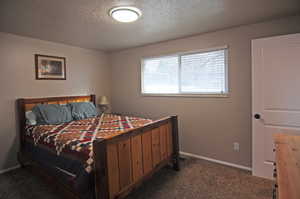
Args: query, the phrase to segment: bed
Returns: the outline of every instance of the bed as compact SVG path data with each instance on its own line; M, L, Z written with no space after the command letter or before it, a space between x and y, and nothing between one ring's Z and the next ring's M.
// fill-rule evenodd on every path
M56 125L26 125L25 112L30 110L38 104L64 104L76 102L91 102L95 104L96 95L89 95L85 96L75 96L43 98L17 99L20 130L20 149L18 153L18 158L20 165L24 166L31 165L29 168L34 172L41 175L68 198L89 199L107 199L122 198L140 185L160 169L167 165L172 165L175 170L179 170L179 154L177 116L166 117L155 121L148 119L117 114L103 114L99 116L82 120L78 120Z

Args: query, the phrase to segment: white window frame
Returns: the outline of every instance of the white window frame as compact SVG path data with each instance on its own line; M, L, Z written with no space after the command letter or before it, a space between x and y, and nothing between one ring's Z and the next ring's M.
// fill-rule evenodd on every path
M227 45L219 47L203 49L192 51L184 52L172 54L148 57L144 57L141 59L140 76L140 95L143 96L155 96L162 97L160 96L173 97L171 96L177 97L175 96L182 97L229 97L229 90L228 61L228 52L229 50ZM180 56L195 54L209 52L216 51L218 50L225 50L225 58L224 56L225 62L225 92L221 93L209 93L199 92L201 93L193 92L182 92L181 89L181 61ZM178 79L179 77L179 93L144 93L143 90L144 65L144 61L148 59L153 59L165 57L170 57L172 56L178 56L179 62Z

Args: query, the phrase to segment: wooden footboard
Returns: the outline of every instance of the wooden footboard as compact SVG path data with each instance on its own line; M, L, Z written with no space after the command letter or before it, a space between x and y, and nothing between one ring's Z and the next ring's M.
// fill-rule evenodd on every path
M178 160L179 154L177 116L173 116L162 119L150 124L112 138L107 140L98 140L93 143L95 164L95 181L96 199L108 199L121 198L127 195L130 191L138 186L155 172L167 164L172 163L175 170L179 170L179 164Z

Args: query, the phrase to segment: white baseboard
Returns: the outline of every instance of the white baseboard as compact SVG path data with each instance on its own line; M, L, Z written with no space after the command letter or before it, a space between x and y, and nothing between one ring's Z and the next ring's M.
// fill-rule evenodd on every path
M0 170L0 174L2 174L16 169L20 168L20 165L15 165L17 166L12 167L2 170Z
M214 159L198 155L190 153L188 153L180 151L180 155L182 155L192 157L199 159L201 159L216 163L237 168L249 171L252 171L252 168L240 165L227 162Z
M231 163L210 158L194 154L190 153L188 153L180 151L180 155L188 156L189 157L193 157L199 159L201 159L216 163L237 168L245 170L252 171L252 168L243 166L241 165ZM16 169L20 168L20 165L16 165L16 166L2 170L0 170L0 174L2 174Z

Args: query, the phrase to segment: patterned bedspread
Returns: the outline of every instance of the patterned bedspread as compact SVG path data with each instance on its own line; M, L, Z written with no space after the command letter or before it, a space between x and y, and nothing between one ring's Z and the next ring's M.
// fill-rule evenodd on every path
M110 114L102 114L101 116L87 119L74 121L58 125L50 125L28 126L26 128L26 140L32 142L36 146L42 147L54 153L58 156L63 155L75 157L83 163L86 172L90 173L93 168L93 146L92 144L95 139L107 139L126 132L132 129L151 123L153 120L134 117L121 116Z

